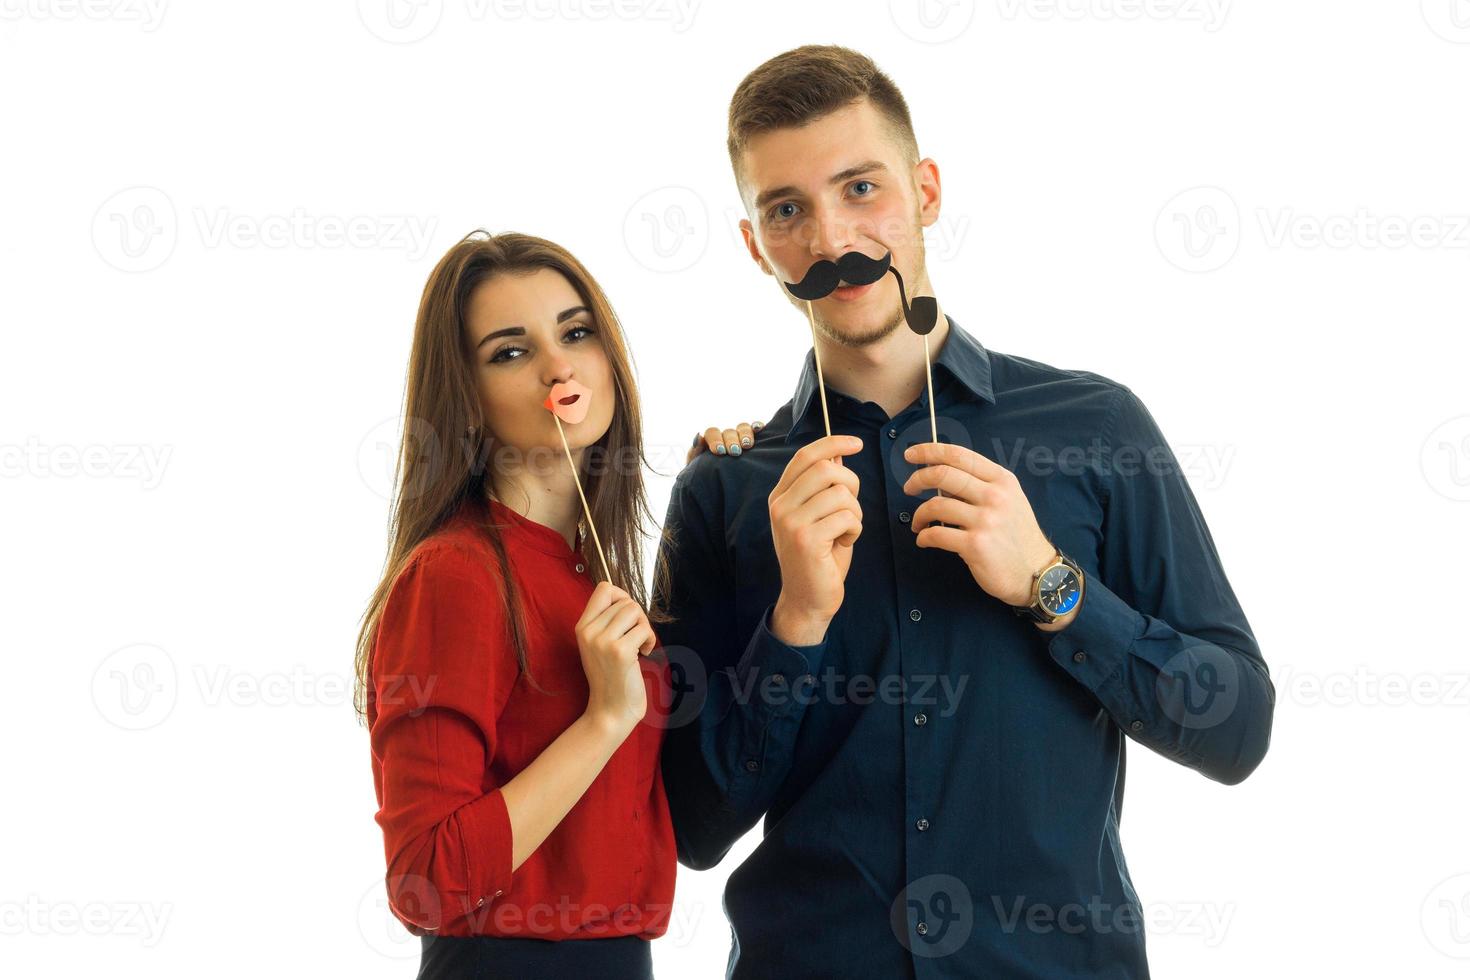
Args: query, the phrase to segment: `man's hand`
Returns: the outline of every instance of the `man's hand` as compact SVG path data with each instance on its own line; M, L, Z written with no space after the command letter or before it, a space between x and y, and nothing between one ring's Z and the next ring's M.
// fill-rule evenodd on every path
M781 571L781 592L772 613L771 629L776 638L794 647L819 644L842 602L854 544L862 531L862 515L858 500L859 478L840 462L840 457L861 452L863 441L853 436L828 436L805 445L792 457L768 499L774 547Z
M686 457L686 465L703 452L707 450L716 455L740 456L743 450L753 447L755 434L763 428L764 422L741 423L734 429L721 429L712 427L696 435Z
M1055 556L1056 551L1042 531L1014 472L965 447L941 443L924 443L908 448L904 459L921 466L905 483L903 493L913 496L926 489L937 488L944 494L927 500L912 514L911 529L916 533L918 546L940 548L961 556L981 590L1011 606L1029 604L1032 576ZM929 527L941 521L949 527Z

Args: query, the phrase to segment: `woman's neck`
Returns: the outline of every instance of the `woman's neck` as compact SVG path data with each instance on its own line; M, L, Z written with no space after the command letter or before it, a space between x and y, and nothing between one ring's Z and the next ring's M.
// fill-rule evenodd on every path
M494 476L491 495L512 510L530 520L556 530L568 543L569 547L576 548L576 529L582 514L581 501L573 474L563 454L561 467L542 467L540 472L530 472L524 469L497 472ZM581 451L572 453L580 467Z

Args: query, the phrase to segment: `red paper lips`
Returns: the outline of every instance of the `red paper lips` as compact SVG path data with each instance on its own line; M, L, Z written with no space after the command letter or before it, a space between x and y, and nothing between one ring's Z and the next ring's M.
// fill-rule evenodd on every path
M553 386L547 398L542 405L567 424L577 424L585 418L590 408L591 390L573 379Z

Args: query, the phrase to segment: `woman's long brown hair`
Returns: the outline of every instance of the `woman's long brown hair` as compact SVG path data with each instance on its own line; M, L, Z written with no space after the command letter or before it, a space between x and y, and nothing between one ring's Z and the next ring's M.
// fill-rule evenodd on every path
M592 314L616 383L615 407L609 431L584 451L581 479L614 582L647 609L642 542L651 518L643 478L644 455L639 397L622 328L602 289L577 259L557 243L518 233L492 235L479 229L453 246L430 273L417 314L405 392L403 437L397 454L385 570L363 617L356 646L354 704L360 720L365 718L372 650L383 609L395 581L417 547L447 521L467 499L487 496L494 447L483 417L464 321L473 290L494 276L552 269L564 275ZM497 524L483 526L497 560L508 635L522 673L528 673L525 633L518 601L518 590ZM582 552L589 569L602 570L587 552L590 543L582 541ZM653 611L649 621L664 620Z

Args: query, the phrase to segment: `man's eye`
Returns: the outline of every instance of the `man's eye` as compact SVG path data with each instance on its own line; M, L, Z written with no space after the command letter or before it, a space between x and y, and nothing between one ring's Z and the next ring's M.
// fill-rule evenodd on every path
M852 187L855 191L862 187L873 188L875 185L870 181L862 180L855 183ZM870 191L866 192L860 192L859 196L866 196Z
M786 202L775 207L772 212L773 216L785 219L794 216L796 206L790 202Z

